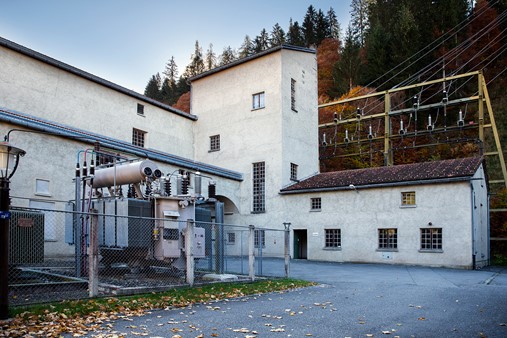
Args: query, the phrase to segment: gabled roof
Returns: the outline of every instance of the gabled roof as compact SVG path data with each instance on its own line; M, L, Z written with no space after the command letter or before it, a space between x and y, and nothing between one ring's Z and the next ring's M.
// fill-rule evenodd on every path
M316 50L303 47L296 46L284 44L282 45L273 47L264 51L255 54L247 57L236 60L230 63L210 70L190 78L189 80L192 82L227 69L231 68L244 63L284 49L286 50L290 50L309 53L316 54Z
M482 163L482 157L472 157L470 158L456 159L410 164L371 168L321 173L304 180L285 188L280 191L281 194L300 193L319 191L326 191L367 188L372 188L386 186L419 184L440 183L455 181L467 181L474 175L479 167Z
M145 148L136 146L130 143L66 125L54 122L5 108L0 107L0 121L17 125L44 133L69 139L85 143L93 144L100 141L100 145L107 148L135 155L143 158L147 158L180 167L208 173L214 175L227 178L238 181L243 181L243 176L241 173L174 155L154 149Z
M28 48L1 37L0 38L0 46L2 46L24 55L42 62L88 80L136 99L150 104L167 111L195 121L197 120L197 116L187 113L160 102L147 97L136 92L94 75L72 66L57 60Z

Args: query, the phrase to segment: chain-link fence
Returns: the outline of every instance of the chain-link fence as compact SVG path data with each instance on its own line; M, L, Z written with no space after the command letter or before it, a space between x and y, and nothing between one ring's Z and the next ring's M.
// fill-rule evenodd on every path
M57 210L33 208L15 208L11 210L9 257L9 301L11 305L30 304L68 299L85 298L90 296L123 295L167 290L179 285L191 285L224 280L252 280L258 276L288 276L288 231L219 223L188 220L181 221L185 209L180 209L179 213L168 214L163 218L154 218L150 209L141 204L131 204L126 205L104 202L95 204L93 212L87 213L74 212L72 203L66 205L66 210ZM116 216L119 214L135 214L140 216Z

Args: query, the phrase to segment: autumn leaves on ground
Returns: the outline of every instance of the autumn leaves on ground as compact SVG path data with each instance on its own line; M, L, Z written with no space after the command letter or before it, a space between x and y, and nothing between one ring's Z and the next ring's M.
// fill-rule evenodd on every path
M0 322L0 336L7 337L36 337L40 336L53 337L58 337L63 333L71 333L75 336L83 336L89 333L99 334L103 332L109 332L112 326L111 322L118 319L127 320L132 317L140 316L152 310L161 309L170 309L183 307L198 303L205 303L263 293L283 291L313 285L313 283L289 279L282 279L278 280L265 280L252 283L224 283L207 285L193 288L188 287L175 289L165 292L117 298L101 298L88 300L66 301L60 303L44 304L30 307L16 308L10 312L16 317L10 321Z

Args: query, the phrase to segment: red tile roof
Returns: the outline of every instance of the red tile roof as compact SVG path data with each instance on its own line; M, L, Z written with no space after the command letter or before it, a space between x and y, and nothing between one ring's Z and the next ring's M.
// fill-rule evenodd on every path
M437 181L452 180L466 180L473 176L482 162L482 157L472 157L470 158L456 159L410 164L371 168L340 171L322 173L308 178L281 190L280 193L302 193L311 190L335 190L348 189L352 184L355 188L387 185L400 185L412 182L428 183Z

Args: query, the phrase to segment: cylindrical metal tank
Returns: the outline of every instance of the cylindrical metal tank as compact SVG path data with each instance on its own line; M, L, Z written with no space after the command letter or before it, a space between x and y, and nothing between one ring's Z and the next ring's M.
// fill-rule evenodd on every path
M102 169L95 169L95 176L92 183L93 188L98 188L114 186L114 184L119 185L138 183L142 181L147 177L151 177L156 170L158 170L157 165L153 162L149 160L145 160L139 162L124 164Z

